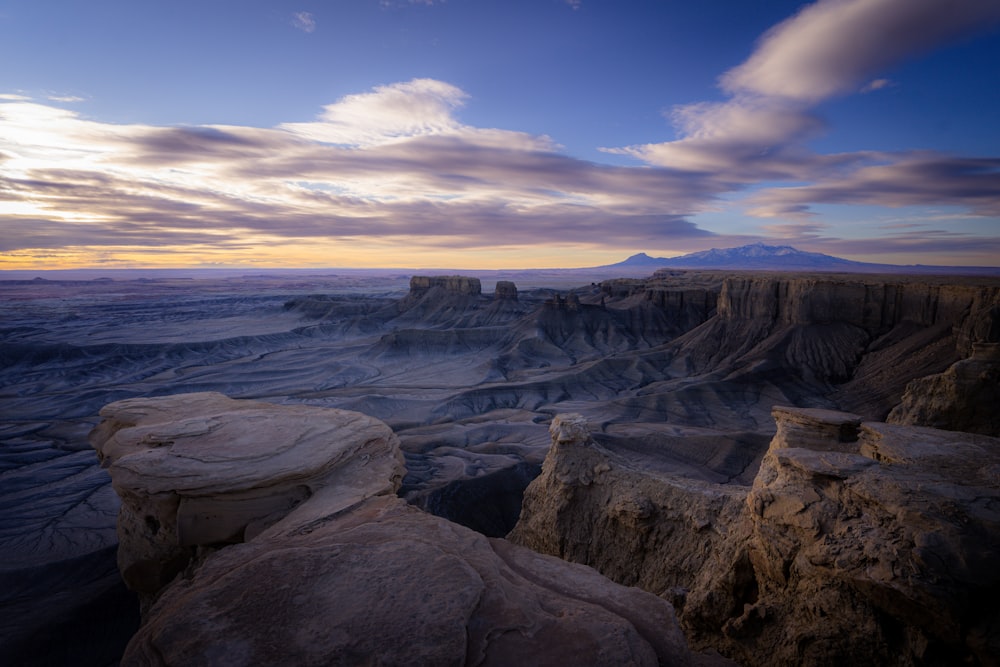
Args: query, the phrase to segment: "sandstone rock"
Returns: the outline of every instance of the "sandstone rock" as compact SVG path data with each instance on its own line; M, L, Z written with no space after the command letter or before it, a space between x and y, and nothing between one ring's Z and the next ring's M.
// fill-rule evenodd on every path
M972 355L967 359L956 362L943 373L916 379L909 383L899 405L892 410L886 419L887 423L920 425L943 429L979 433L1000 437L1000 343L978 343L973 346Z
M983 436L869 422L859 424L858 416L824 410L779 407L773 412L779 428L751 488L715 485L652 472L592 442L554 441L540 476L526 490L521 519L509 538L538 550L592 566L616 581L637 586L676 601L689 642L697 649L713 647L744 665L939 664L995 665L1000 654L1000 575L996 556L1000 548L1000 440Z
M303 406L282 406L250 401L236 401L217 393L198 393L146 399L133 399L112 403L101 410L102 421L89 438L123 503L118 518L118 565L127 584L147 601L197 557L199 548L241 542L254 536L321 491L328 502L347 507L369 496L394 493L405 471L395 435L385 424L359 413Z
M518 297L518 292L515 283L508 281L497 281L494 294L494 300L508 300L517 301Z
M537 551L592 566L618 583L640 587L672 601L678 608L693 646L701 649L715 645L702 639L703 629L717 629L731 616L738 615L754 593L745 544L750 529L745 502L747 487L720 485L660 472L619 455L587 437L580 415L557 415L551 426L553 443L539 477L526 489L520 520L507 539Z
M152 569L163 584L124 654L122 665L312 664L447 665L689 665L692 659L670 605L652 594L614 584L589 568L560 561L475 532L419 510L388 493L396 488L400 472L399 450L393 433L376 420L344 411L231 400L216 394L194 394L155 399L124 401L107 406L93 439L123 498L123 574L140 567ZM163 559L198 552L172 581L166 582Z
M412 276L410 282L410 297L420 297L432 288L439 287L449 293L466 296L479 296L482 291L480 279L475 277L455 276Z
M688 653L669 605L647 593L614 585L590 569L545 557L499 540L491 540L390 498L375 498L346 513L333 513L311 522L284 521L253 541L218 551L190 579L171 586L153 608L125 654L123 664L215 665L223 656L227 664L536 665L627 665L688 664Z
M1000 440L920 428L864 423L854 453L846 451L840 439L824 450L774 446L765 458L748 500L753 528L750 552L760 598L724 630L745 645L752 645L755 664L842 664L846 661L870 664L995 664L1000 651L1000 606L996 595L1000 585L996 556L1000 551ZM817 425L826 431L838 423L817 418ZM775 412L779 422L794 409Z

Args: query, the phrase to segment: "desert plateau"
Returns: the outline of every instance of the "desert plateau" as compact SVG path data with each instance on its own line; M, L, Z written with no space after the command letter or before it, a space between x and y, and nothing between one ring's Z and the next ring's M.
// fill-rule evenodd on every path
M602 273L415 275L378 272L0 280L0 407L2 411L0 653L8 664L116 664L203 664L338 664L713 664L995 664L1000 651L1000 508L1000 279L992 277L664 269L643 277L618 278Z

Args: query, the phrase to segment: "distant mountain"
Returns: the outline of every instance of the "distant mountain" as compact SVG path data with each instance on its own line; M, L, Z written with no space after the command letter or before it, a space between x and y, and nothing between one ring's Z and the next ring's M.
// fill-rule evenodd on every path
M820 253L802 251L790 246L773 246L760 243L756 243L734 248L712 249L671 258L652 257L644 253L638 253L621 262L600 268L634 269L645 268L760 270L820 271L910 273L997 274L1000 270L992 267L961 267L879 264L853 261Z

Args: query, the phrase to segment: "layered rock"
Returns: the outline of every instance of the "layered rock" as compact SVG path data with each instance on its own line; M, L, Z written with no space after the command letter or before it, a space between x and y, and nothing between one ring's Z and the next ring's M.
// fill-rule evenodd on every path
M726 628L731 639L754 647L748 654L756 664L842 664L846 661L865 664L995 664L1000 651L1000 573L996 569L1000 540L1000 440L921 428L863 423L851 448L848 437L831 438L827 449L797 447L794 440L778 443L769 451L747 500L753 529L749 552L759 589L759 599ZM816 419L821 428L830 429L829 420Z
M152 569L165 586L156 594L122 660L123 665L259 664L486 664L686 665L692 661L670 605L652 594L612 583L589 568L570 564L475 532L416 509L388 492L399 486L400 458L395 436L377 420L346 411L233 401L211 393L126 401L107 406L93 440L123 498L121 529L125 578L146 585L150 577L135 578L135 568ZM170 583L162 561L178 553L194 556Z
M358 413L305 406L283 406L251 401L238 401L216 393L195 393L147 399L132 399L112 403L101 410L102 421L89 436L123 503L118 516L118 566L127 584L149 602L161 588L200 557L204 549L247 541L320 492L328 505L346 507L366 497L395 493L405 471L395 434L382 422Z
M919 425L950 430L964 431L1000 437L1000 343L980 343L974 344L971 356L952 365L945 372L916 379L908 384L900 404L891 411L886 421L890 423Z
M505 300L518 301L518 291L514 282L501 280L496 283L494 295L494 300Z
M778 431L751 488L703 484L671 475L656 475L600 446L580 432L579 419L570 418L575 435L563 438L565 418L553 422L553 446L540 477L527 490L521 519L509 539L549 553L594 566L612 578L676 600L689 640L697 647L714 647L745 665L932 664L995 664L1000 651L1000 573L996 568L1000 539L1000 440L982 436L861 421L857 415L797 408L775 408Z
M808 393L827 396L825 404L860 413L867 419L883 419L898 402L908 381L941 371L968 354L983 321L1000 302L1000 287L989 279L964 284L946 279L925 279L847 276L814 277L804 276L760 275L725 278L719 293L716 317L675 341L671 372L676 375L697 375L722 372L747 384L772 383L788 395Z
M746 487L715 484L657 471L656 467L630 460L594 442L581 415L556 415L551 425L552 447L543 464L542 473L525 491L520 520L507 538L516 543L575 562L591 565L616 582L645 589L672 601L678 607L696 645L711 645L700 640L701 628L717 629L729 618L742 612L744 603L754 598L745 545L751 527L746 520Z
M410 282L410 297L419 298L433 288L440 288L449 293L466 296L477 296L482 293L481 282L479 278L462 276L412 276Z

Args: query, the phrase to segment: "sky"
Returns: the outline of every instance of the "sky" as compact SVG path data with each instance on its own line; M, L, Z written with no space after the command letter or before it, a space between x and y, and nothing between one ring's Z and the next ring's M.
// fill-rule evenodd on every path
M871 263L1000 266L1000 0L704 0L171 0L3 0L0 4L0 269L280 267L542 268L608 265L640 251L660 257L762 241Z

